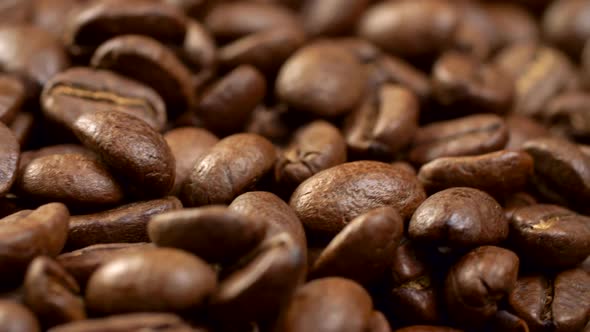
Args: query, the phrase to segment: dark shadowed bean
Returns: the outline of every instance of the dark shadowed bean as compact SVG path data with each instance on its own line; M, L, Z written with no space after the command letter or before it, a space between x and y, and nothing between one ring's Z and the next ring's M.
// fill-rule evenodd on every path
M420 100L421 104L424 104L430 100L432 95L431 83L427 75L403 60L394 56L386 55L381 55L370 64L368 68L368 81L369 86L373 85L378 86L385 83L398 84L405 87L413 92Z
M217 64L218 58L218 51L214 40L210 33L205 28L205 27L195 20L188 19L187 32L182 49L177 51L180 57L188 66L191 70L199 72L197 75L201 79L205 79L209 75L211 75Z
M370 2L367 0L324 0L322 1L305 1L303 8L302 7L303 22L306 32L311 36L332 36L344 34L353 30L358 20Z
M550 136L550 131L540 123L528 116L514 114L510 114L505 119L509 132L509 140L505 148L508 149L521 149L525 142L529 140L541 137L546 137Z
M19 112L15 117L15 119L11 122L9 126L21 146L25 145L28 140L31 133L33 129L34 121L34 117L31 113L27 112Z
M10 124L14 119L16 115L20 110L25 98L25 86L22 81L15 77L7 75L0 75L0 122L6 124Z
M20 156L20 146L15 136L10 129L0 122L0 196L2 196L10 190L17 177L17 173Z
M13 301L7 300L0 300L0 324L3 332L40 332L41 330L39 323L33 313L26 307Z
M181 318L173 314L165 313L132 313L128 314L114 315L103 318L97 318L63 325L52 328L48 332L142 332L147 331L170 332L207 332L203 330L192 328L189 324L184 322Z
M370 327L368 331L371 332L392 332L392 330L388 321L384 315L379 311L374 311L372 315L371 320Z
M416 325L395 330L395 332L463 332L460 330L454 329L454 328L439 326L438 326Z
M517 332L529 332L529 328L527 322L519 317L505 310L500 310L489 320L490 329L494 331Z
M584 92L570 91L559 95L551 100L547 105L541 116L551 128L552 132L558 135L574 139L578 139L587 141L590 136L590 116L588 111L590 108L590 94Z

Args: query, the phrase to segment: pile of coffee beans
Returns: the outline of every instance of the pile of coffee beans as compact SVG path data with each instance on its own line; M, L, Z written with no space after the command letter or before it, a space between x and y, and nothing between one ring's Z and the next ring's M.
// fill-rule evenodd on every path
M590 330L590 0L0 0L0 332L575 332Z

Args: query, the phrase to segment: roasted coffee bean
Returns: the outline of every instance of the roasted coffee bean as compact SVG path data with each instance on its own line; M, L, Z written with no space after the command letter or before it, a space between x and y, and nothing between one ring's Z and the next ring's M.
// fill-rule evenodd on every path
M359 61L341 45L332 41L320 41L308 45L299 50L288 59L282 67L278 75L275 87L277 96L284 102L295 109L323 117L333 117L345 114L353 109L360 101L365 83L365 73Z
M330 276L339 276L353 280L363 284L368 284L376 280L383 275L391 261L391 257L395 251L403 235L404 221L394 208L387 206L371 210L357 217L344 227L342 231L336 235L315 262L310 272L311 276L315 278Z
M22 210L0 220L0 279L4 283L19 280L29 263L38 255L57 256L63 248L66 241L68 224L70 218L68 210L62 203L51 203L40 207L35 210Z
M525 143L523 148L534 159L534 175L531 180L538 192L547 198L555 202L584 206L590 197L590 159L574 144L564 139L548 138L538 138Z
M182 190L183 203L188 206L198 206L212 204L222 204L231 202L237 196L253 187L274 165L277 155L274 146L269 141L258 135L242 133L226 137L214 146L196 162Z
M479 59L486 59L497 46L498 40L498 31L491 15L482 5L480 1L457 1L455 5L459 13L460 19L459 23L454 33L453 40L453 48Z
M200 259L183 251L174 249L162 248L131 253L115 258L97 269L89 280L86 295L88 308L97 312L109 314L116 313L148 311L180 311L200 306L215 290L217 282L214 270Z
M397 332L463 332L460 330L454 329L454 328L439 326L415 325L417 326L411 326L396 330L394 331Z
M49 332L140 332L147 331L170 332L207 332L191 328L189 324L184 322L181 318L173 314L165 313L133 313L128 314L114 315L103 318L92 319L79 322L75 322L55 327L49 330Z
M27 307L10 300L0 300L0 325L3 332L40 332L41 330L39 323L34 315Z
M25 91L25 86L22 81L15 77L7 75L0 75L0 122L6 124L10 124L14 119L17 113L20 111L26 96Z
M587 1L581 0L559 0L553 2L551 6L545 10L543 21L543 30L544 36L547 40L567 53L577 60L583 49L585 43L590 37L590 27L587 26L587 21L590 16L590 5Z
M504 198L503 206L507 220L511 220L513 214L518 208L537 204L537 200L529 194L525 192L519 192L510 195Z
M204 92L195 110L197 117L202 121L204 126L208 129L223 136L237 132L241 130L256 106L261 102L265 95L266 91L266 81L260 72L251 66L246 65L238 67L216 82Z
M379 311L374 311L372 315L371 320L370 327L368 331L371 332L392 332L392 330L389 323L384 315Z
M257 219L252 219L246 215L239 214L223 206L210 205L205 207L172 211L154 216L149 223L148 230L150 240L159 246L179 248L192 253L209 262L216 263L234 262L261 242L265 236L267 224L263 220ZM223 247L219 248L219 243L224 243Z
M340 0L327 0L322 1L305 1L303 8L302 7L303 22L306 32L311 36L331 36L340 35L351 32L364 11L371 1L365 0L348 0L344 2Z
M121 206L117 208L93 214L73 216L70 223L67 247L71 249L76 249L100 243L116 243L120 242L124 243L143 242L148 242L147 225L151 217L165 212L182 208L181 202L176 197L168 197L161 199L133 203Z
M403 219L407 219L423 201L426 197L423 189L414 175L385 163L370 161L360 161L342 164L323 171L316 174L301 184L295 191L291 197L290 204L304 225L312 232L334 235L341 231L352 219L372 209L384 206L391 206L398 210Z
M422 166L418 174L418 178L427 192L434 192L454 187L472 187L491 194L504 195L508 193L524 190L528 177L533 173L533 159L526 152L503 150L477 156L459 157L448 157L438 158Z
M97 111L81 115L73 124L72 129L80 141L87 147L98 154L116 177L124 181L135 189L140 191L142 196L153 197L160 197L168 193L172 188L175 178L175 162L173 154L163 137L146 123L138 118L121 112Z
M510 222L510 238L524 262L532 262L538 266L562 268L574 266L583 261L590 253L590 219L567 209L556 205L537 204L516 209L512 214Z
M344 138L338 129L331 124L321 120L317 120L297 130L293 135L292 140L287 148L282 151L275 166L275 179L278 185L286 187L286 192L290 193L301 183L318 172L343 163L347 160L347 155L346 144Z
M364 14L359 23L358 33L362 36L388 52L408 58L415 57L429 57L449 47L456 29L460 20L458 11L451 1L428 0L424 1L401 0L403 1L388 1L376 4L369 8Z
M508 141L508 130L506 124L500 117L490 114L483 114L463 117L458 119L433 123L419 129L414 136L413 146L409 156L410 161L416 164L423 164L441 157L453 157L475 155L496 151L502 149Z
M511 114L505 118L505 119L509 132L509 139L505 149L521 149L525 142L537 138L550 136L550 131L540 123L530 117L516 114Z
M80 155L89 158L98 162L98 156L91 151L83 146L78 144L59 144L55 145L44 147L38 150L31 150L22 152L19 164L19 172L23 172L27 165L36 159L49 156L71 154Z
M111 70L141 82L154 89L165 100L168 114L177 115L189 109L194 101L194 97L191 72L172 51L153 38L136 35L125 35L108 40L97 49L91 59L92 66L96 68Z
M59 255L56 260L77 282L80 285L81 289L85 289L86 284L92 273L102 265L119 255L124 255L127 253L144 250L148 250L155 247L147 243L110 243L108 244L99 244L93 245L80 249Z
M496 313L490 321L490 329L493 331L519 332L528 332L529 328L527 324L524 320L519 317L514 315L509 312L504 310L501 310L496 312Z
M31 113L27 112L19 112L15 117L15 118L9 126L16 138L21 147L26 144L33 129L34 117Z
M473 56L466 55L454 51L443 54L434 65L432 77L433 93L436 99L441 105L453 109L457 109L466 114L475 112L504 114L510 110L514 90L512 80L503 73L496 65L484 63Z
M176 169L175 174L175 182L171 194L178 195L184 182L188 177L197 160L219 141L217 137L205 129L188 127L177 128L167 132L164 137L174 156Z
M424 73L403 60L389 55L381 55L368 66L368 84L370 88L378 87L382 84L398 84L412 91L420 100L421 104L427 104L432 97L432 92L431 83L428 77Z
M370 327L372 315L372 300L368 293L359 285L347 279L336 277L331 277L312 281L297 290L293 299L286 312L286 317L282 331L289 332L309 331L326 332L352 332L365 331ZM328 312L330 319L326 319Z
M498 244L508 237L509 228L501 207L491 196L479 190L465 187L458 187L444 190L429 197L418 207L409 224L408 232L411 239L439 249L459 250L465 248L471 248L483 245Z
M10 129L0 122L0 196L2 196L10 190L17 176L17 172L20 155L20 146L15 136Z
M218 56L218 51L214 40L210 33L197 21L190 19L189 18L187 26L187 32L182 49L178 52L180 57L188 66L191 69L200 73L196 76L202 76L212 75L217 64Z
M557 332L582 331L590 317L590 274L580 269L571 269L559 273L554 276L548 277L541 275L524 276L518 279L516 286L509 297L509 304L513 312L526 321L532 331L553 331Z
M349 116L343 130L348 146L354 156L389 159L411 142L414 134L418 128L419 102L415 95L410 90L398 85L383 84L376 95L369 95L358 109Z
M492 246L483 246L475 249L464 256L450 269L445 281L445 293L447 307L451 318L461 325L469 327L482 327L486 321L495 315L498 309L498 302L512 291L516 285L519 266L519 259L514 253L506 249Z
M41 99L42 106L46 116L56 122L69 127L84 113L98 110L123 112L142 119L157 131L161 131L165 126L167 117L164 103L160 96L150 88L139 83L108 71L79 67L69 69L54 76L44 87Z
M245 127L245 131L250 133L257 134L268 139L274 143L283 143L287 141L293 130L293 123L289 117L294 113L289 111L285 105L281 104L272 107L268 107L263 105L258 105L254 110L250 118Z
M78 296L80 289L76 282L57 262L46 256L38 256L29 266L25 277L24 286L24 298L25 302L37 316L45 327L49 327L73 321L82 320L86 318L85 309L82 298Z
M540 33L539 28L533 16L517 4L506 2L498 3L494 2L483 3L485 8L488 12L495 25L497 38L497 48L514 44L539 40Z
M561 94L550 101L547 105L541 116L551 127L552 131L558 135L586 141L590 138L590 117L587 113L590 108L590 94L583 92L572 91Z
M113 205L121 202L124 196L123 190L106 168L106 166L95 157L82 154L55 154L36 158L21 169L14 188L23 197L42 202L61 202L67 205L72 209L83 207L96 207Z
M100 1L89 1L87 5L80 9L69 18L64 33L64 41L70 52L76 55L88 55L101 44L109 39L122 35L128 35L132 34L149 36L165 43L182 45L186 32L186 17L178 10L172 6L159 2L140 0L128 1L121 3L115 0L104 0Z

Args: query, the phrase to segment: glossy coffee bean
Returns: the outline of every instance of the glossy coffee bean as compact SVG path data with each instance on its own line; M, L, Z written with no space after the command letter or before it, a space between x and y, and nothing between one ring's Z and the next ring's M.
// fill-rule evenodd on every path
M50 156L71 154L80 155L94 160L100 163L98 158L96 154L91 151L83 146L78 144L58 144L40 148L42 149L23 151L21 154L19 165L19 172L23 172L27 165L36 159Z
M403 219L408 218L426 197L423 189L414 175L385 163L370 161L359 161L342 164L323 171L316 174L301 184L295 191L291 197L290 204L307 229L312 232L334 235L340 231L354 218L372 209L385 206L391 206L398 210Z
M137 202L128 204L109 210L93 214L73 216L70 222L67 247L71 249L76 249L96 244L105 243L122 243L144 242L148 241L147 224L152 216L169 211L182 208L182 205L178 199L170 196L165 198L148 201Z
M158 197L167 194L173 187L175 176L175 161L171 151L163 137L145 122L133 116L119 112L97 111L81 115L74 123L72 128L77 137L84 145L98 154L117 178L124 179L126 185L136 188L144 196Z
M10 124L14 119L19 111L20 111L26 96L25 91L25 86L21 80L15 77L7 75L0 75L0 122L6 124Z
M541 116L551 127L551 130L558 135L573 139L587 140L590 136L590 118L587 114L587 111L590 107L590 94L584 92L570 91L559 95L552 99L547 105Z
M511 241L515 246L519 254L525 262L533 262L536 266L562 268L574 266L583 261L590 253L590 218L556 205L537 204L518 208L512 214L510 222L510 233Z
M17 170L20 157L20 145L11 130L2 123L0 123L0 196L2 196L10 190L17 177Z
M61 325L50 329L49 332L139 332L143 331L174 332L206 332L192 329L189 324L185 322L179 317L173 314L167 313L131 313L129 314L113 315L102 318L98 318Z
M582 0L560 0L552 3L550 7L546 9L543 19L543 33L549 42L563 50L575 59L577 59L581 53L585 43L590 37L590 27L588 27L586 22L590 16L590 4Z
M427 192L434 192L453 187L472 187L493 194L504 195L508 193L523 190L529 177L533 171L533 159L526 152L503 150L477 156L457 157L448 157L438 158L422 166L418 174L418 178Z
M86 295L86 301L89 309L106 314L130 312L151 311L178 311L193 308L202 305L207 298L215 290L217 282L213 269L197 257L179 250L162 248L131 253L115 258L96 270L89 280Z
M509 132L509 139L505 149L515 149L513 150L521 149L525 142L536 138L547 137L551 135L548 129L536 120L528 116L514 114L510 114L505 119Z
M483 114L479 115L472 115L457 119L433 123L420 128L414 136L413 146L410 152L409 159L416 164L423 164L441 157L453 157L475 155L496 151L502 149L506 144L508 140L508 131L505 123L502 118L491 114Z
M79 67L66 70L56 75L44 86L41 101L46 116L56 122L68 127L72 125L80 115L87 112L98 110L123 112L142 119L157 131L161 131L165 126L167 117L164 103L160 96L150 88L132 80L108 71Z
M364 0L348 0L344 2L337 0L329 0L327 1L306 1L302 9L303 21L306 32L311 36L330 36L341 35L352 31L358 20L371 1Z
M243 255L251 250L263 240L266 232L266 223L258 219L252 219L247 216L232 211L225 206L210 205L206 207L171 211L154 216L148 224L148 233L151 241L159 246L179 248L192 253L205 260L212 263L219 263L234 262ZM219 248L219 243L224 243L223 247Z
M509 305L513 312L526 321L532 331L554 331L558 332L575 331L582 331L590 318L590 274L580 269L573 269L563 271L551 277L540 275L521 276L509 297Z
M50 258L45 256L38 256L29 266L25 277L24 286L24 300L28 307L32 309L45 327L49 327L73 321L82 320L86 318L85 308L82 298L78 296L80 289L76 282L57 262Z
M27 307L10 300L0 300L0 324L3 332L40 332L41 330L39 323L34 315Z
M408 230L410 238L416 241L439 248L459 249L499 243L508 238L508 223L504 216L501 206L489 195L476 189L464 187L457 187L441 191L427 198L417 209L410 222Z
M242 133L226 137L214 146L196 162L182 190L183 203L188 206L199 206L211 204L221 204L228 203L242 193L252 188L274 165L277 156L274 146L267 140L260 136L253 134Z
M498 311L498 302L512 291L516 285L519 268L519 259L514 253L506 249L492 246L483 246L475 249L464 256L450 269L445 281L445 297L450 316L460 325L477 327L484 325L486 320L492 317Z
M300 49L285 62L278 75L275 87L277 97L290 106L300 111L323 117L333 117L345 114L353 109L360 101L365 83L365 73L359 61L341 46L331 41L320 41L308 45ZM331 84L324 84L327 80Z

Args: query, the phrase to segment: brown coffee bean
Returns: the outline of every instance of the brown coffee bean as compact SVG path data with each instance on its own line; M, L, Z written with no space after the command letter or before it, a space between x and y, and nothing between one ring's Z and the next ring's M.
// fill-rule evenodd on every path
M200 73L196 76L204 76L211 75L217 64L218 58L218 52L217 47L213 38L203 25L195 20L189 19L187 23L187 32L182 49L176 52L179 56L188 66L192 70Z
M74 153L70 154L55 154L36 158L30 162L21 170L14 189L22 196L35 201L46 202L61 202L73 208L88 207L96 207L113 205L121 202L124 196L122 189L103 164L95 157Z
M277 156L274 145L262 137L254 134L241 133L230 136L220 141L196 162L182 190L183 202L188 206L198 206L212 204L220 204L229 203L237 196L253 187L274 165Z
M171 196L166 198L133 203L121 206L117 208L93 214L73 216L70 222L67 247L71 249L75 249L101 243L117 243L148 242L147 225L151 217L165 212L182 208L181 202L176 198Z
M289 58L281 68L276 81L276 94L284 102L295 109L323 117L333 117L344 114L353 109L361 99L365 82L365 73L359 61L343 47L332 41L320 41L308 45L299 50Z
M20 146L16 138L10 129L0 122L0 196L4 196L8 192L9 192L17 176L17 172L20 155Z
M209 205L205 207L172 211L154 216L148 224L148 233L152 242L159 246L179 248L192 253L211 263L221 263L234 262L246 253L253 249L263 240L266 232L266 223L258 219L252 219L247 216L235 212L224 206ZM225 245L219 247L220 242Z
M453 187L472 187L494 195L500 195L523 190L529 177L533 171L533 159L526 152L503 150L477 156L459 157L448 157L438 158L422 166L418 174L418 178L427 192L434 192Z
M81 145L77 144L58 144L45 147L38 150L31 150L22 152L19 164L19 173L22 173L25 168L34 160L38 158L46 157L50 156L71 154L80 155L85 157L91 159L100 164L98 156L88 149Z
M548 277L540 275L524 276L519 278L515 288L509 296L509 304L514 313L526 321L532 331L553 331L557 332L582 331L590 317L590 274L580 269L572 269L561 272L554 276Z
M540 30L534 17L522 7L517 4L509 2L488 2L483 4L494 23L496 29L497 41L497 49L514 44L539 40Z
M416 164L423 164L441 157L453 157L475 155L496 151L502 149L508 141L508 130L506 124L499 116L489 114L467 116L459 119L438 122L427 125L419 129L414 136L413 147L409 154L410 161Z
M389 266L391 258L403 235L404 221L394 208L387 206L371 210L357 217L344 227L342 231L336 235L316 260L310 273L313 278L319 278L329 276L339 276L353 280L365 285L377 280Z
M590 41L587 41L581 57L582 75L583 82L585 87L586 87L590 86Z
M526 141L541 137L546 137L550 136L550 132L540 123L530 117L516 114L511 114L505 118L505 119L509 132L509 140L506 145L506 149L521 149Z
M315 174L321 171L345 162L347 157L346 143L342 135L338 129L331 124L325 121L317 120L306 125L295 132L289 145L286 149L282 151L275 166L275 180L280 186L284 186L288 193L292 192L299 184Z
M140 332L147 331L170 332L205 332L207 331L193 329L189 324L184 322L181 318L173 314L165 313L131 313L129 314L113 315L106 317L86 320L78 322L74 322L52 328L47 332Z
M74 123L72 129L80 141L87 147L98 154L115 175L141 192L141 195L151 197L160 197L168 193L172 188L175 178L175 161L171 151L163 137L143 121L133 116L119 112L97 111L81 115Z
M460 330L454 329L454 328L439 326L415 325L417 326L411 326L400 329L395 330L395 332L463 332Z
M14 119L17 113L20 111L26 96L25 91L25 86L20 79L7 75L0 75L0 122L6 124L10 124Z
M392 330L389 323L384 315L379 311L374 311L372 315L371 320L370 327L368 331L371 332L392 332Z
M528 332L529 328L527 324L524 320L519 317L512 314L504 310L497 311L493 318L489 322L491 329L495 331L518 332Z
M331 36L340 35L351 32L364 11L371 1L365 0L348 0L344 2L340 0L316 1L311 0L304 3L302 10L303 22L306 31L311 37L320 36Z
M26 307L13 301L7 300L0 300L0 324L3 332L40 332L41 330L38 321L32 312Z
M354 218L372 209L384 206L390 206L398 210L403 219L407 219L422 202L426 197L423 189L415 176L388 164L372 161L360 161L341 164L316 174L301 184L295 191L291 197L290 204L307 229L313 232L334 235L340 231Z
M38 256L29 266L25 277L24 286L24 298L25 302L35 313L42 323L44 327L49 327L78 320L82 320L86 318L85 308L82 298L78 296L80 289L76 282L57 262L46 256Z
M491 246L483 246L475 249L464 256L450 269L445 281L445 291L447 308L451 317L460 325L477 327L485 324L486 320L494 316L498 309L498 302L512 291L516 285L519 266L519 258L512 252L502 248Z
M534 262L537 266L562 268L578 265L590 254L590 219L567 209L556 205L537 204L516 209L512 214L510 222L510 237L523 261Z
M541 116L551 127L552 131L558 135L574 139L587 140L590 138L590 118L587 114L590 107L590 94L584 92L570 91L559 95L552 99L547 105Z
M33 1L17 1L9 1L4 1L0 6L0 22L7 25L12 24L21 23L29 21L33 10Z
M437 101L444 106L467 114L475 112L500 114L508 112L512 104L513 90L513 83L496 65L485 63L475 57L452 51L442 55L434 65L432 77L433 93Z
M519 192L510 195L504 198L503 207L504 207L505 215L507 220L511 220L513 214L518 208L537 204L537 200L529 194L525 192Z
M199 307L214 292L217 283L215 273L211 267L197 257L176 249L162 248L131 253L115 258L97 269L89 280L86 295L88 308L97 312L106 313L117 313L147 311L179 311Z
M358 109L351 114L345 122L343 131L349 148L353 155L385 159L389 159L411 142L414 134L418 128L419 102L415 95L410 90L398 85L383 84L375 95L369 95Z
M370 89L373 85L377 87L384 83L397 84L405 87L413 92L420 100L421 104L426 104L432 97L432 92L431 83L429 77L419 70L403 60L389 55L381 55L368 65L368 78Z
M254 109L264 98L266 91L266 81L260 72L253 67L245 65L236 68L216 82L204 92L195 110L196 114L206 128L222 136L238 132L243 128L245 123Z
M101 266L119 255L124 255L127 253L154 248L151 244L145 243L110 243L108 244L99 244L93 245L57 256L56 261L75 279L82 289L85 289L86 284L92 273Z
M372 315L372 300L368 293L359 285L347 279L336 277L315 280L298 289L286 313L283 331L290 332L314 331L321 332L352 332L365 331L370 327Z
M555 202L559 202L569 205L579 205L584 206L590 197L590 159L574 144L566 140L553 138L538 138L525 143L523 147L526 152L531 155L534 161L534 175L531 180L538 192L547 198Z
M429 197L418 207L410 222L408 230L410 238L416 241L442 249L449 249L454 250L492 244L498 244L507 238L509 228L501 207L491 196L477 189L462 187L457 187L444 190Z
M183 127L170 130L163 136L171 150L175 160L175 182L171 194L179 195L184 182L188 177L196 161L220 140L206 129L189 127Z
M31 113L27 112L19 112L15 117L15 118L9 126L16 138L20 146L24 146L28 140L31 133L33 129L34 121L35 121L34 117Z
M486 59L497 46L499 34L492 17L488 11L484 8L480 2L470 1L457 1L455 5L460 16L460 20L453 37L453 43L454 49L470 55L478 59Z
M554 1L550 7L546 9L543 19L543 29L544 37L555 46L558 47L571 56L577 59L581 53L585 43L590 37L590 27L587 26L587 21L590 16L590 6L588 2L583 0L561 0Z
M388 1L376 4L369 8L364 14L359 23L358 34L390 53L404 57L432 56L449 46L459 22L459 13L452 2L446 1L431 0L421 1L404 0L400 1Z
M66 241L68 224L70 218L68 210L62 203L51 203L40 207L35 210L22 210L0 220L0 278L3 282L19 280L28 265L37 255L57 256L63 248Z
M293 124L289 116L293 115L293 112L289 112L286 105L280 104L272 107L268 107L263 105L258 105L254 110L250 118L245 127L245 131L250 133L257 134L268 139L273 142L277 142L281 143L287 141L291 134L293 129Z
M95 52L91 60L92 67L111 70L141 82L155 90L166 103L168 114L177 115L189 109L194 101L194 93L192 89L192 77L190 71L173 52L164 45L153 38L136 35L126 35L110 39L101 45Z
M45 115L52 120L69 128L81 114L98 110L123 112L137 117L143 120L156 130L161 131L165 126L167 117L164 102L152 89L137 82L108 71L80 67L69 69L54 76L44 87L42 94L41 101Z

